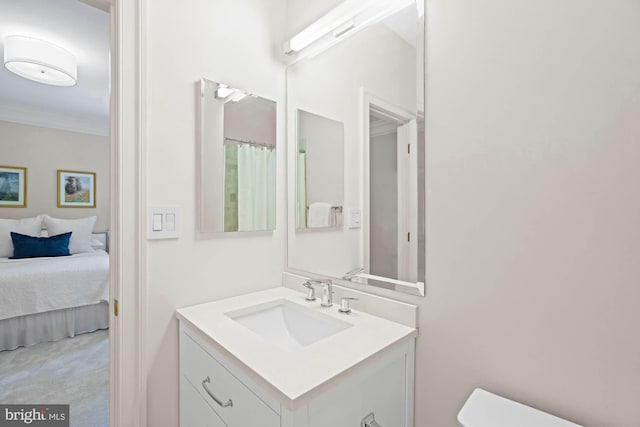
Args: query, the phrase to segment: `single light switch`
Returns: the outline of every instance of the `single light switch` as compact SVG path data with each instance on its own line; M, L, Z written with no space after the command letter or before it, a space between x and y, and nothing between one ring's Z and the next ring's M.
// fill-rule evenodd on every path
M166 231L175 231L175 214L173 213L168 213L165 216Z
M155 231L160 231L164 230L162 225L163 223L162 219L163 215L158 213L154 213L152 216L152 230Z

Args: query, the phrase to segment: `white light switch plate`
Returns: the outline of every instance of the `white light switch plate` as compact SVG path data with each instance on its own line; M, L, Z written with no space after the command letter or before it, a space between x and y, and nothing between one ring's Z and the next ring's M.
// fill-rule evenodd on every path
M180 228L180 206L149 206L147 213L147 239L151 240L162 239L175 239L179 238Z
M359 208L349 208L348 211L348 227L353 229L362 227L361 226L361 209Z

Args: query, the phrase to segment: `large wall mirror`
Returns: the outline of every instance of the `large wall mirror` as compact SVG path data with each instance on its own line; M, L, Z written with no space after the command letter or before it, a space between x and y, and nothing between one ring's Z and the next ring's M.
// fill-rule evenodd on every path
M423 295L425 278L425 169L424 92L424 1L371 1L366 11L360 10L343 22L334 12L347 10L345 2L317 22L326 25L326 16L337 19L333 30L302 48L294 50L296 36L290 41L292 61L287 69L287 96L288 132L289 148L288 157L289 187L288 267L290 271L326 276ZM342 223L335 227L310 234L302 219L309 207L301 198L313 180L343 188ZM326 140L316 130L300 124L309 113L309 117L341 129L343 137L342 152L330 143L318 143L314 150L323 150L323 154L314 153L325 163L310 177L311 150L304 143ZM333 202L322 200L325 214Z
M276 215L276 106L275 102L218 82L202 79L200 83L200 103L199 174L199 231L201 236L216 235L222 233L268 231L275 229Z

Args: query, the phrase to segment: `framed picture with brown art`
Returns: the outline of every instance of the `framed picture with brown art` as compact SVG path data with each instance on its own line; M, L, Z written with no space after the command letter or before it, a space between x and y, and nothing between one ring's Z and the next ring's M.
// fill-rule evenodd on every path
M92 172L71 171L65 170L57 170L57 206L60 208L96 208L96 174Z
M27 204L27 168L23 167L7 166L0 166L0 207L26 208Z

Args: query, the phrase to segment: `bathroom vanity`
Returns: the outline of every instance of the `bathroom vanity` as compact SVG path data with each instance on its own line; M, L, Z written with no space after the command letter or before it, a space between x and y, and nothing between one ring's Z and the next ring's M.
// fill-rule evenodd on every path
M321 308L320 301L306 301L303 293L281 287L176 310L180 325L180 422L182 427L202 426L223 427L358 427L364 425L378 425L382 427L413 427L414 361L416 329L356 310L347 314L339 313L340 303Z

